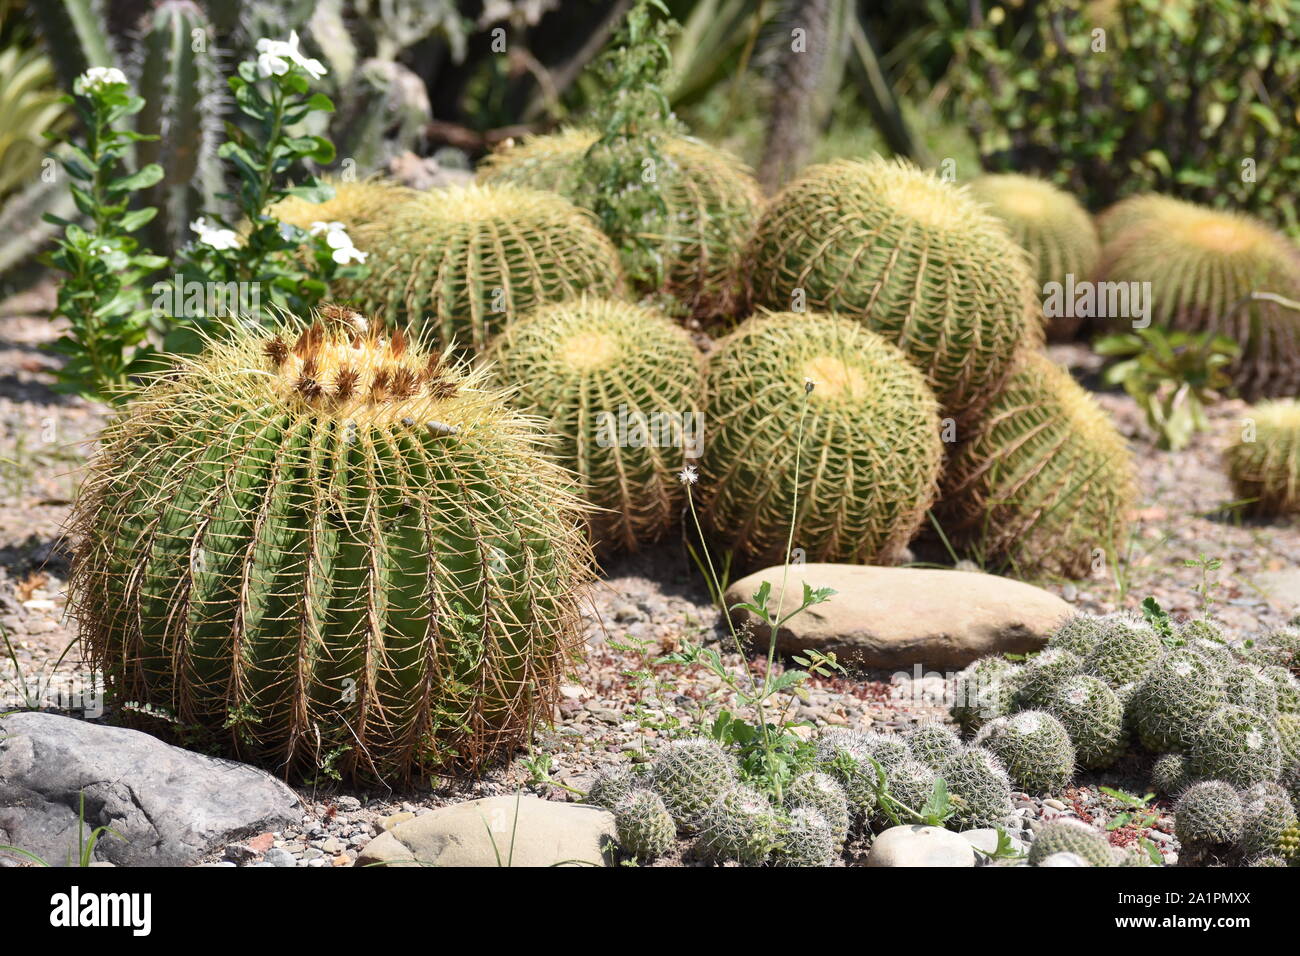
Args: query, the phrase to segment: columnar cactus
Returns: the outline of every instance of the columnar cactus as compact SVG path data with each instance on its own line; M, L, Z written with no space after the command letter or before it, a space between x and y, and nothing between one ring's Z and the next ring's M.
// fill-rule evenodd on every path
M1106 835L1079 820L1061 819L1047 824L1037 835L1030 847L1028 862L1035 867L1054 853L1072 853L1096 867L1109 867L1115 865L1115 858Z
M793 543L812 561L880 562L889 560L905 546L920 525L934 496L942 454L938 409L920 374L905 361L897 348L847 319L817 314L786 313L752 318L721 342L706 365L706 403L710 430L701 469L703 511L711 534L754 566L784 561L790 522L794 519ZM802 425L802 452L796 476L797 439ZM760 435L782 435L778 441L758 441Z
M746 258L750 303L754 307L835 312L859 321L901 347L926 376L949 416L970 417L999 388L1018 346L1038 340L1042 333L1031 311L1035 283L1028 255L1012 241L1004 226L982 209L965 188L955 187L900 161L839 161L808 168L773 199L760 220Z
M328 306L317 321L269 332L243 330L153 383L107 430L72 517L77 563L69 586L83 642L117 699L149 705L209 734L233 753L294 775L327 765L348 776L372 779L400 778L452 765L478 766L523 741L539 715L550 713L567 655L581 640L576 628L578 592L590 575L579 506L566 473L535 450L535 433L477 373L344 310Z
M222 98L226 90L217 64L216 35L202 8L191 0L165 0L147 13L139 25L138 53L131 64L136 90L145 103L137 117L136 132L147 137L136 144L136 169L156 162L163 170L162 179L142 191L142 202L159 210L147 227L148 245L159 250L177 249L192 238L190 224L206 210L214 209L224 188L222 165L217 152L222 134ZM202 36L207 43L195 43L196 36Z
M1128 509L1137 501L1132 462L1124 442L1105 413L1067 371L1040 352L1027 350L1018 357L1007 381L968 436L958 429L960 444L944 476L941 517L946 531L964 546L991 560L1003 560L1022 573L1046 572L1081 578L1093 572L1099 552L1106 562L1115 562L1125 539Z
M1184 848L1197 851L1238 843L1244 828L1244 812L1241 800L1236 790L1228 783L1216 780L1208 780L1190 786L1175 803L1175 833Z
M666 853L672 846L676 836L675 824L659 794L647 789L637 789L630 792L614 809L617 839L620 846L628 854L643 860L651 860Z
M597 509L590 516L593 539L602 550L634 549L661 536L679 516L685 495L679 474L687 460L702 452L703 414L699 407L700 356L686 331L658 312L621 301L583 298L544 307L512 324L493 343L487 356L500 383L517 388L514 401L519 410L546 418L560 461L578 475L589 503Z
M1158 204L1146 203L1109 216L1102 230L1107 235L1098 272L1104 281L1149 283L1153 322L1190 331L1207 331L1228 336L1241 346L1242 354L1231 370L1237 389L1248 399L1294 395L1300 387L1300 313L1284 302L1300 300L1300 247L1261 222L1241 213L1212 210L1189 203L1166 199ZM1255 297L1262 291L1275 297Z
M1076 763L1075 749L1068 734L1057 718L1043 711L1026 710L1007 717L999 718L986 725L975 738L976 745L982 746L999 758L1015 785L1031 793L1051 792L1064 788L1073 776Z
M1067 275L1072 275L1077 282L1091 279L1099 261L1101 249L1095 225L1085 208L1072 196L1045 180L1017 174L990 174L978 177L970 183L971 195L988 206L988 210L1006 225L1015 241L1028 251L1035 263L1037 287L1041 290L1049 282L1065 283ZM1046 323L1048 339L1066 342L1073 337L1081 320L1076 318L1047 316Z
M435 335L442 345L482 351L491 337L517 317L547 303L565 301L585 292L595 295L619 295L624 284L616 250L587 214L559 196L506 185L491 187L475 185L422 192L383 220L360 227L352 238L358 248L367 251L368 277L341 285L341 291L372 315Z
M1247 411L1242 418L1254 428L1243 428L1241 437L1225 451L1227 468L1237 499L1248 502L1247 509L1260 517L1300 514L1300 402L1291 398L1257 404Z
M667 168L654 170L655 182L666 205L673 233L661 239L666 291L696 318L732 317L737 309L740 259L762 204L759 189L748 169L736 157L707 144L684 136L667 138L662 149ZM532 137L489 156L479 167L479 181L491 184L509 183L559 193L579 205L590 207L582 157L597 140L596 132L584 129L569 129L554 134Z

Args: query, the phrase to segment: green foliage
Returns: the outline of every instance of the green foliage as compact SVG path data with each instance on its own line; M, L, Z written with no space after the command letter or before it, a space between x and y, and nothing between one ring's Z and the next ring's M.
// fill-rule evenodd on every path
M239 235L239 221L214 210L190 224L199 237L177 256L186 281L241 291L244 301L227 304L226 314L191 313L185 303L172 302L172 317L181 325L167 339L169 349L192 352L202 347L202 336L223 334L246 318L272 328L284 311L301 316L322 301L333 279L362 276L366 254L356 249L346 231L310 231L279 222L269 208L291 196L317 203L332 198L333 190L311 174L294 186L287 179L302 163L328 164L335 156L333 144L322 136L296 134L294 129L318 113L332 113L334 104L322 93L311 93L311 83L325 68L282 43L278 53L267 52L242 63L228 82L235 104L246 119L243 124L226 122L227 139L216 152L236 170L238 185L231 198L247 226Z
M1250 427L1225 452L1225 462L1237 498L1246 503L1248 512L1265 517L1300 514L1300 403L1291 398L1259 404L1249 409L1243 417Z
M1277 224L1296 224L1297 212L1288 185L1300 171L1297 126L1283 111L1293 108L1300 67L1300 42L1293 29L1300 7L1294 0L1245 4L1232 0L1138 0L1126 3L1081 4L1065 0L1049 0L1034 5L971 5L989 15L954 24L950 37L955 53L948 75L958 93L958 113L967 117L986 168L1048 175L1095 208L1131 193L1155 190L1272 216Z
M556 195L505 184L494 186L475 185L426 191L396 209L389 218L359 227L356 241L369 252L369 275L360 281L341 284L341 292L369 313L436 339L443 346L478 352L486 348L491 338L519 317L543 305L574 299L584 292L596 297L617 297L623 291L623 278L614 247L583 211Z
M661 239L674 233L668 204L657 182L658 170L668 166L664 142L679 128L662 86L672 63L668 40L676 26L662 0L638 0L629 11L612 47L594 67L603 84L603 96L592 117L600 136L586 151L583 171L590 184L590 205L604 232L612 238L632 284L639 289L652 290L663 287L667 272Z
M704 518L715 540L738 553L747 565L761 567L782 561L792 539L811 561L885 561L905 545L920 525L933 498L942 455L936 402L920 376L886 340L841 317L791 312L753 317L721 342L707 362L705 389L710 432L701 463ZM801 470L798 451L791 443L760 438L797 433L818 450L814 463Z
M17 41L0 50L0 200L35 179L40 168L45 148L45 137L57 131L67 120L67 107L53 83L53 70L50 60L40 50Z
M1145 344L1158 354L1141 374L1148 379L1182 375L1171 383L1175 391L1185 383L1204 393L1218 381L1220 368L1245 399L1294 395L1300 385L1300 252L1295 243L1248 216L1211 210L1178 201L1150 202L1142 197L1122 203L1102 216L1102 230L1114 234L1105 245L1098 279L1114 283L1143 282L1149 290L1147 320L1183 332L1204 334L1204 338L1172 343L1175 351L1157 350L1158 340L1149 336ZM1234 352L1216 343L1214 336L1224 336L1239 347ZM1173 406L1157 410L1170 416L1179 411Z
M86 227L48 215L49 220L64 227L64 235L43 261L62 272L54 316L67 319L70 329L50 347L67 359L59 373L59 389L102 400L120 400L126 396L129 379L151 367L153 349L146 342L149 314L138 289L142 279L167 261L142 250L133 235L155 215L156 209L144 207L129 211L134 193L159 181L163 170L155 164L127 173L124 162L140 135L118 129L124 120L142 110L145 101L132 94L121 73L110 72L88 73L77 81L76 93L64 101L73 104L86 138L83 146L69 145L60 156L78 212L88 220Z
M676 826L660 795L651 790L634 789L614 808L618 844L625 852L641 860L651 860L666 853L672 846L676 837Z
M1018 356L1004 385L972 432L962 436L945 473L940 506L945 528L957 543L988 561L1006 562L1020 575L1045 573L1080 578L1096 573L1099 557L1108 564L1117 562L1127 534L1127 512L1137 499L1132 462L1124 440L1092 397L1065 370L1040 351L1025 350Z
M1116 864L1106 835L1078 820L1060 819L1047 824L1037 835L1030 847L1028 861L1031 866L1036 866L1049 856L1056 853L1072 853L1096 867L1108 867Z
M69 588L83 643L117 698L162 709L227 751L295 776L311 769L327 754L348 747L337 765L342 777L364 780L402 779L453 766L472 769L518 745L553 707L564 663L577 642L577 592L589 580L589 560L569 476L537 451L534 426L509 409L502 394L486 386L483 373L454 366L345 310L331 308L311 326L295 323L273 334L242 329L152 385L102 434L101 449L71 519L79 544Z
M593 539L604 551L631 550L661 537L679 517L686 492L678 474L702 448L702 422L699 411L700 372L698 351L686 332L659 312L624 302L585 298L543 307L511 325L493 342L487 357L499 382L517 389L514 401L521 411L546 418L548 434L556 436L553 448L563 464L578 475L593 511L590 517Z
M985 725L975 738L975 744L989 750L1002 762L1015 786L1031 793L1054 792L1064 788L1073 776L1076 763L1075 749L1065 729L1057 718L1044 711L1026 710L1007 717L998 718Z
M1217 780L1208 780L1194 784L1185 791L1175 803L1175 832L1182 846L1189 850L1199 851L1226 844L1234 844L1240 840L1244 829L1244 811L1240 797L1230 784Z
M754 309L832 312L858 321L900 347L925 376L947 414L959 419L973 415L995 393L1007 373L1016 348L1042 338L1029 306L1034 290L1029 256L1012 242L1004 227L965 192L909 165L877 158L870 161L840 161L808 168L771 201L758 224L747 254L748 297Z
M1195 333L1150 327L1099 339L1093 346L1099 354L1118 359L1107 368L1103 377L1108 384L1121 385L1145 413L1148 426L1158 435L1158 446L1169 451L1185 448L1195 433L1209 428L1204 409L1218 400L1218 393L1232 385L1226 370L1241 351L1238 345L1227 337L1206 332Z

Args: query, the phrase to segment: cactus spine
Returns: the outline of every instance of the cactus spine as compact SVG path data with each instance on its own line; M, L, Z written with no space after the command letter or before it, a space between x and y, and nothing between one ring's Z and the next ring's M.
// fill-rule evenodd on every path
M228 750L296 776L329 761L345 776L368 779L404 778L449 766L477 767L525 739L539 715L550 712L567 655L577 643L577 593L590 574L579 509L566 474L535 451L532 425L514 414L478 371L465 371L346 310L328 307L319 321L270 334L245 330L190 360L146 390L108 429L71 520L78 551L70 588L83 642L118 698L162 708L186 725L204 729Z
M1300 403L1293 399L1260 403L1247 411L1243 419L1254 425L1253 434L1244 435L1226 450L1227 469L1237 498L1249 502L1248 509L1256 515L1267 517L1300 514Z

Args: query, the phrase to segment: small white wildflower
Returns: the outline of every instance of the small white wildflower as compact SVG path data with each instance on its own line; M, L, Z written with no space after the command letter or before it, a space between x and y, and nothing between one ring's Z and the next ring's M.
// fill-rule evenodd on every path
M314 79L319 79L326 75L327 71L324 65L317 59L304 57L299 48L299 38L296 31L292 31L288 41L278 41L267 38L259 39L256 46L257 54L257 70L261 77L286 74L295 64Z
M74 81L74 92L83 95L90 92L97 92L107 86L118 85L127 85L127 80L124 74L120 69L108 67L90 67Z
M689 465L680 470L678 477L680 482L684 485L695 485L698 481L698 472L695 466Z
M359 251L347 233L345 225L341 222L335 221L328 222L320 221L314 221L309 228L312 236L324 235L327 245L332 250L331 257L337 264L344 265L352 260L363 264L368 254Z
M205 217L200 217L190 224L192 230L197 233L199 242L209 246L218 251L236 249L239 244L238 235L232 230L207 225Z

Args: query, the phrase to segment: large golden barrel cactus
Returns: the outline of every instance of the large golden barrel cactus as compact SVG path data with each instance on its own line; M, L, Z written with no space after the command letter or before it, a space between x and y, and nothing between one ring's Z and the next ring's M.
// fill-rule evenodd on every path
M1099 274L1103 281L1149 283L1152 322L1191 332L1207 331L1233 338L1243 350L1229 370L1237 388L1249 401L1261 397L1289 397L1300 391L1300 247L1256 219L1238 213L1217 211L1165 197L1140 197L1120 203L1102 217L1102 231L1106 237Z
M1225 451L1228 472L1238 499L1248 501L1247 510L1262 516L1271 516L1300 514L1300 401L1289 399L1261 403L1249 409L1243 417L1245 425L1239 438Z
M791 522L794 518L793 544L808 560L868 563L892 560L914 535L935 495L942 454L938 408L931 389L898 348L849 318L814 313L753 316L721 342L706 364L706 400L708 429L701 472L703 510L710 533L749 566L782 562ZM806 404L800 461L796 476L799 425Z
M577 602L591 565L569 474L536 449L537 434L476 371L467 370L332 307L321 321L278 333L240 331L151 385L107 429L72 517L77 557L69 586L83 644L115 699L166 712L185 730L233 754L295 777L329 769L350 778L392 782L446 768L479 766L523 741L538 718L550 714L568 654L578 645Z
M1038 350L1026 350L1018 356L1011 374L969 437L962 437L945 474L941 518L946 534L988 562L1004 562L1021 574L1089 575L1100 555L1109 565L1116 561L1126 539L1128 512L1135 504L1136 488L1131 458L1123 440L1107 416L1067 371Z
M368 277L343 286L341 293L367 314L420 331L430 330L440 343L480 352L507 323L543 304L571 299L582 293L618 296L624 287L617 251L586 213L556 194L505 184L497 186L470 185L426 192L397 208L389 218L361 227L353 238L357 247L367 252Z
M1028 255L1014 243L1004 226L982 208L963 187L952 186L903 162L877 158L869 161L841 160L809 168L773 199L758 225L748 253L747 273L751 305L776 310L832 311L856 319L902 348L924 373L948 414L958 418L972 414L999 386L1019 345L1042 338L1035 314L1033 275Z
M495 340L487 356L501 385L518 388L513 402L523 411L543 417L556 441L559 460L578 475L593 511L590 516L593 540L602 551L631 550L662 535L678 516L685 495L678 474L689 459L700 456L704 422L700 404L700 355L687 332L660 312L624 301L586 298L548 306L516 322Z
M738 271L743 251L761 207L761 192L749 169L734 155L689 137L675 136L666 140L663 152L668 168L654 171L672 226L672 233L662 238L666 291L692 315L704 319L734 317L740 283ZM531 137L516 145L505 147L487 158L479 168L478 180L488 183L510 183L557 192L580 204L587 204L589 193L583 173L583 157L599 136L593 129L570 128L557 133Z
M1012 236L1033 258L1036 268L1036 282L1040 295L1048 282L1065 283L1068 275L1078 281L1090 281L1100 259L1100 243L1091 216L1074 197L1045 180L1017 174L991 174L976 178L969 184L973 197L987 205L989 211L1007 226ZM1046 316L1045 327L1049 341L1069 341L1077 332L1082 319L1069 316Z

